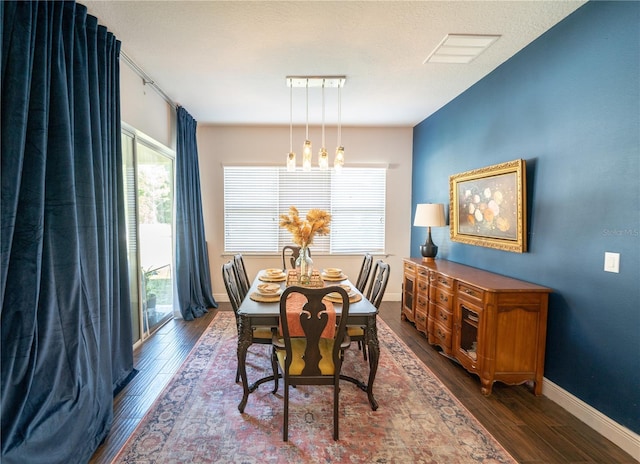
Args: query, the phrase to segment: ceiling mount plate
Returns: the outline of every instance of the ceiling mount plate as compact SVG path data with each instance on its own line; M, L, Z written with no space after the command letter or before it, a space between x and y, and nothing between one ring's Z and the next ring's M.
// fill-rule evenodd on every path
M318 87L333 88L344 87L346 80L346 76L286 76L286 82L288 87L299 87L303 88L307 87Z

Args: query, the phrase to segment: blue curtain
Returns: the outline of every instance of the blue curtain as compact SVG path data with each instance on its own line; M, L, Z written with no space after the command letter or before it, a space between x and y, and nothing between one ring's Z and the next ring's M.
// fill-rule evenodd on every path
M205 314L209 307L218 308L212 295L209 264L202 212L196 132L197 121L182 107L177 107L177 142L176 201L177 205L176 216L176 282L181 314L185 320L192 320Z
M0 292L1 304L1 463L86 463L112 426L113 392L133 371L132 335L127 272L120 129L119 41L75 2L33 2L1 2L2 43L1 168Z

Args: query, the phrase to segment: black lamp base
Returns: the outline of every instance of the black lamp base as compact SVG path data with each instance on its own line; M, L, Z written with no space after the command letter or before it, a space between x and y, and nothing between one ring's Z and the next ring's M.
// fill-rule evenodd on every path
M433 243L431 236L431 231L429 226L428 232L428 236L425 244L420 246L420 250L423 257L423 261L428 262L434 260L436 256L438 251L438 247Z

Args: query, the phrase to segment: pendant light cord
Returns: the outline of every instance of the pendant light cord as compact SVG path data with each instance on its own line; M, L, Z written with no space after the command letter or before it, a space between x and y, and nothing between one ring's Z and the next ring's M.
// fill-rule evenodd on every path
M309 121L308 112L309 114L308 107L309 109L308 100L308 93L309 83L307 78L306 85L306 140L309 140L308 129L308 119Z
M293 152L292 135L292 95L293 83L291 79L290 82L290 153Z
M338 147L342 146L341 145L341 89L342 87L339 82L338 87Z
M322 149L326 148L325 147L325 81L323 78L322 91Z

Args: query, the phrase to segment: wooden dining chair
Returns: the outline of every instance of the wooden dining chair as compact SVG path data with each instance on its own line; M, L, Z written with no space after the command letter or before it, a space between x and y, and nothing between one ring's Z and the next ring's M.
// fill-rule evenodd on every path
M235 315L237 329L239 334L239 318L238 311L243 298L241 298L238 281L238 272L235 266L234 260L231 260L222 265L222 275L226 290L233 310ZM277 328L273 327L256 326L252 328L252 338L251 343L264 344L271 344L272 340L273 334L277 332ZM235 383L240 381L239 369L237 366Z
M284 404L283 441L288 441L289 397L289 387L301 385L333 385L333 418L334 422L333 439L339 440L339 389L340 373L345 349L349 346L350 341L346 333L346 324L349 311L349 298L347 292L339 286L332 286L321 288L290 286L284 291L280 300L280 314L281 334L273 337L273 359L282 374L284 381ZM338 295L342 306L341 316L336 324L336 313L333 304L323 298L331 293ZM277 389L277 372L273 371Z
M366 295L367 298L378 310L382 300L388 283L390 272L390 265L382 260L378 260L375 265L370 283Z
M356 281L355 286L357 290L364 294L366 286L371 270L373 262L373 256L369 253L365 253L360 270L359 274Z
M366 297L378 310L386 289L390 273L390 265L379 259L376 263ZM362 349L364 360L367 360L367 344L365 327L359 326L348 326L347 332L351 340L358 343L358 347Z
M236 254L233 259L235 267L237 274L237 278L240 296L242 301L246 296L250 287L250 282L246 270L242 254Z
M367 283L371 270L373 262L373 256L369 253L365 253L361 266L360 271L354 287L364 295ZM367 360L366 347L364 347L364 329L360 326L347 326L347 331L353 341L357 342L359 349L363 351L364 359Z
M301 248L300 246L291 245L287 245L282 248L282 265L284 272L288 269L295 269L296 265L296 260L299 256ZM308 251L309 257L311 257L311 251L309 248Z

